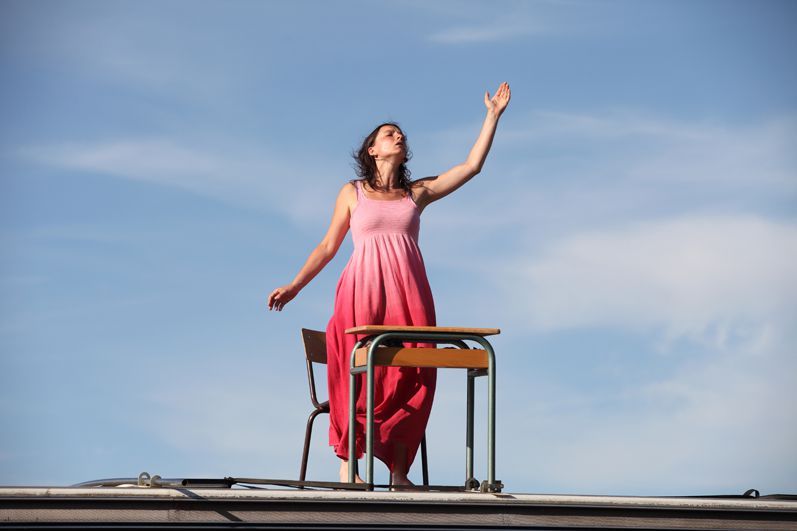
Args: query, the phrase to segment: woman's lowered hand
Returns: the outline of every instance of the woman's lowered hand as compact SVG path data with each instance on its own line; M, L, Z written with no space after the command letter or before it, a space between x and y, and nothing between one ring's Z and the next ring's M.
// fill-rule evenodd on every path
M292 285L285 285L287 286L279 287L272 291L268 298L268 306L269 310L281 311L285 305L289 302L298 294L299 290L298 288Z

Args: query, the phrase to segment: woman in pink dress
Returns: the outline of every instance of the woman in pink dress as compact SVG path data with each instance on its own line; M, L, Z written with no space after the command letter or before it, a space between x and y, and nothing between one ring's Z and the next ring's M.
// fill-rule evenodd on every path
M327 328L328 382L330 409L330 444L341 459L340 481L348 481L348 391L350 354L357 338L344 332L347 328L369 324L409 325L436 325L434 304L418 242L421 212L431 203L448 195L479 173L489 152L498 122L510 99L509 85L503 82L492 98L486 91L484 99L487 112L480 134L466 160L438 176L411 181L406 163L410 155L404 132L394 123L381 124L366 137L356 156L359 179L345 184L339 193L328 232L291 283L274 290L268 297L268 309L281 310L335 255L348 231L352 230L354 251L338 282L333 313ZM375 430L374 455L388 466L392 485L411 484L407 475L423 436L434 396L436 373L434 369L378 367L375 373ZM357 403L356 456L361 457L364 448L365 396L361 391Z

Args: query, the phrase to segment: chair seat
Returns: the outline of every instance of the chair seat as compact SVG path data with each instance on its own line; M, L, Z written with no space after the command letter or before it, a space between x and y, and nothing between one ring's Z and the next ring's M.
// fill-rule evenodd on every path
M481 349L431 348L383 347L378 347L374 354L374 365L382 366L441 368L488 369L488 356L486 351ZM367 365L368 347L357 348L355 355L355 366L359 367Z

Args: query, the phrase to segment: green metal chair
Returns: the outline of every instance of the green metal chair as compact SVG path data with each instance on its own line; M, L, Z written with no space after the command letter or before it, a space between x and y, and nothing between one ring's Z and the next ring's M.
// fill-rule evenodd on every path
M326 336L325 332L302 328L301 333L305 352L310 398L313 408L309 415L306 426L299 480L305 482L312 434L314 422L317 416L324 413L329 414L330 409L329 401L319 402L315 382L314 364L327 364ZM426 439L424 434L421 444L421 456L423 485L429 485L428 472ZM356 460L353 469L356 474Z
M329 401L319 402L315 383L314 364L327 364L325 332L318 331L302 328L301 332L305 351L310 400L314 408L310 413L307 421L299 480L305 482L313 425L317 416L323 413L330 414Z

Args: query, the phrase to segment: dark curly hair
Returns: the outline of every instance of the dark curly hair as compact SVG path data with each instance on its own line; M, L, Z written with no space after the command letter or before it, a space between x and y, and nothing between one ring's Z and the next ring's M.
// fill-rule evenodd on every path
M370 134L365 137L359 150L353 151L352 155L355 160L355 170L358 176L366 181L372 189L375 189L375 184L377 172L377 168L375 160L368 152L368 148L374 145L377 135L380 129L385 126L393 126L399 130L404 138L404 142L406 153L404 162L399 166L398 173L398 186L408 192L410 191L411 180L410 177L411 173L406 164L412 156L406 137L398 124L394 122L386 122L377 126Z

